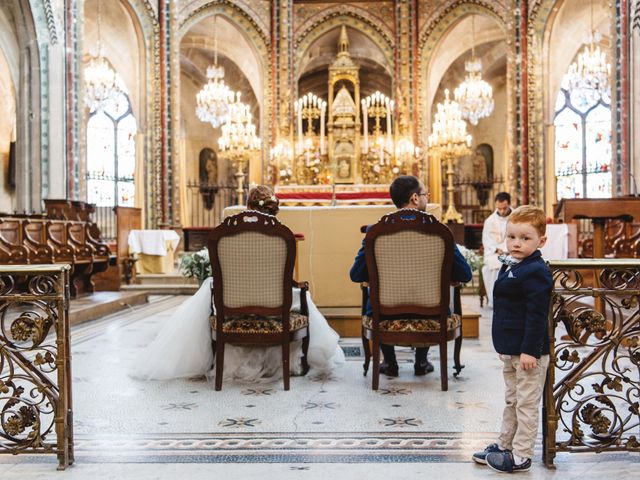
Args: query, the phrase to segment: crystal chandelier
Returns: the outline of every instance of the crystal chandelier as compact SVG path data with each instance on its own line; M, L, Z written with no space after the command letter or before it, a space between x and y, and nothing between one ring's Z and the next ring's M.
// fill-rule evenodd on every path
M238 204L243 204L244 184L244 180L245 174L243 170L244 163L248 161L253 155L259 154L261 147L261 140L256 134L256 128L252 121L252 117L249 106L240 101L241 92L236 92L236 101L229 105L229 109L227 120L221 127L221 135L218 140L219 152L220 157L229 161L235 165L236 171L235 175L237 183L237 188Z
M214 18L214 65L209 66L206 74L208 81L196 96L196 114L199 120L210 123L216 129L226 122L229 111L229 104L234 100L234 94L224 82L224 67L217 65L217 15Z
M445 103L438 103L431 134L428 138L429 149L447 162L447 198L448 208L442 218L443 223L451 222L458 223L463 223L462 215L456 209L454 204L453 167L453 159L470 153L472 137L466 131L466 124L462 117L462 112L458 103L449 99L449 91L448 88L445 92Z
M84 94L85 102L91 112L102 110L106 105L109 100L116 98L120 90L116 72L111 68L103 55L101 41L101 33L100 29L101 17L101 1L98 1L97 27L98 31L97 54L92 56L84 70L84 77L85 89Z
M466 123L463 119L461 109L458 103L449 99L449 90L445 88L445 99L443 103L438 103L431 134L428 137L428 145L430 149L435 149L439 155L457 157L467 154L471 145L472 136L466 133Z
M455 100L459 103L462 113L462 117L474 125L478 125L478 120L490 116L494 109L494 101L492 95L492 87L485 81L481 77L482 64L480 60L475 57L475 31L474 16L472 16L472 56L471 60L465 62L465 68L466 74L465 79L454 91Z
M609 79L611 70L611 66L606 60L606 54L592 39L587 46L585 45L584 50L579 54L577 62L575 62L570 66L568 74L569 86L570 91L578 96L584 103L594 103L602 98L606 100L610 99L610 86Z
M570 65L568 74L569 90L583 102L588 103L594 103L602 98L606 100L610 99L610 81L611 65L607 63L606 54L597 44L598 40L593 24L593 0L592 0L590 6L591 32L582 52L578 56L578 60Z
M594 91L600 97L605 95L609 97L610 91L609 77L611 70L611 66L606 60L606 53L599 48L595 43L592 36L590 43L584 47L583 51L579 54L577 62L575 62L569 67L570 85L570 89L585 89Z
M218 140L221 155L233 160L232 156L244 160L248 160L248 155L255 153L260 150L261 144L261 140L256 134L256 128L252 121L252 117L249 106L240 101L241 92L236 92L236 101L228 105L229 112L226 121L221 128L221 135Z

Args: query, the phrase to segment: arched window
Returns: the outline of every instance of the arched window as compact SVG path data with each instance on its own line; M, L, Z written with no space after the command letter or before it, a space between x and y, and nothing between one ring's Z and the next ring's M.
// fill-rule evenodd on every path
M113 99L108 101L104 109L95 111L90 114L87 127L87 190L88 202L101 206L134 206L135 188L134 176L135 172L135 137L137 130L136 121L132 113L131 104L126 93L122 91Z
M606 98L595 98L582 95L578 92L570 92L566 76L556 101L554 122L555 130L555 170L557 181L557 198L610 198L612 194L611 151L611 113L610 100Z

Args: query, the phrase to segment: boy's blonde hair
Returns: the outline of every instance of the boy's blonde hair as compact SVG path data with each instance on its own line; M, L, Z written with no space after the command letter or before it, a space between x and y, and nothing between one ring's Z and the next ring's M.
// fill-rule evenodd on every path
M538 232L540 236L544 236L546 232L546 214L542 208L531 205L523 205L512 211L508 218L508 223L527 223L534 227Z

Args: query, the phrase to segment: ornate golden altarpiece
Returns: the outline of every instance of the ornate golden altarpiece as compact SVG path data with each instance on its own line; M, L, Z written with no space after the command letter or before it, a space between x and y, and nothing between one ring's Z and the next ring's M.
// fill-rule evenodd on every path
M272 167L277 174L273 176L279 198L287 205L302 205L389 204L388 185L398 174L415 173L419 152L407 137L398 135L392 125L395 120L394 101L379 92L361 100L360 66L354 61L349 51L349 39L346 26L342 25L336 58L328 69L328 96L327 101L310 92L305 92L295 103L296 127L292 143L283 143L272 150ZM370 117L372 133L368 128Z

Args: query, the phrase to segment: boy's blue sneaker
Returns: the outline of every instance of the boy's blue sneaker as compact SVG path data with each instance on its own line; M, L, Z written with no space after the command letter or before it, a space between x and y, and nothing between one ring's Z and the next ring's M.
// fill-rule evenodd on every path
M492 443L486 447L483 451L477 452L472 455L472 459L477 463L485 465L487 464L486 458L488 454L493 453L502 453L508 450L501 450L497 443Z
M526 472L530 470L532 465L531 459L527 458L522 461L523 462L516 465L512 452L496 452L494 453L489 453L486 458L486 462L489 467L494 470L501 473L505 473Z

